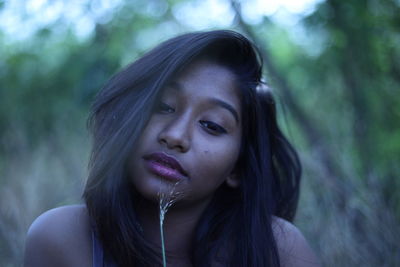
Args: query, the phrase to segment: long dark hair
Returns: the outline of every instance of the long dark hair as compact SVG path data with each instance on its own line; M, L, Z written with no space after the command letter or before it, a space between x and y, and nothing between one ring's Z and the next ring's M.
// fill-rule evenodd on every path
M256 89L261 85L262 63L255 46L241 34L231 31L210 31L185 34L171 39L161 44L115 75L96 96L88 123L93 135L93 146L89 168L89 176L84 193L84 197L94 228L109 258L113 259L120 266L160 266L160 254L144 239L134 208L134 191L127 178L126 162L151 114L166 83L174 76L198 58L206 58L227 67L235 74L242 103L243 130L240 155L235 169L241 180L239 188L233 189L223 185L217 191L198 224L193 245L192 263L196 266L211 266L214 261L221 261L226 266L279 266L279 259L272 229L273 215L292 220L297 206L301 170L297 154L277 126L275 102L270 92Z

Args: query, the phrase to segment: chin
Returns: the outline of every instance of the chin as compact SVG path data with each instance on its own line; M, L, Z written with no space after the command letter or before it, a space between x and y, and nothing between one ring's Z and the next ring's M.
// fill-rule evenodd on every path
M141 181L134 181L134 187L136 188L136 192L145 199L154 202L160 202L160 196L162 197L178 199L183 196L183 191L180 185L167 180L163 180L162 178L154 177L147 177Z

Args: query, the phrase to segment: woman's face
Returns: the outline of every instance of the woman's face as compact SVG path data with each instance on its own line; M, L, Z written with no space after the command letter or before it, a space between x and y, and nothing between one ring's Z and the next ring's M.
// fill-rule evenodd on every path
M217 188L226 181L229 186L236 186L238 182L233 170L239 154L241 135L241 109L234 76L226 67L207 61L200 61L192 64L166 87L159 103L138 141L137 146L130 158L129 165L129 174L136 189L145 199L157 200L159 193L168 194L176 183L175 191L180 194L180 202L186 203L199 202L208 202Z

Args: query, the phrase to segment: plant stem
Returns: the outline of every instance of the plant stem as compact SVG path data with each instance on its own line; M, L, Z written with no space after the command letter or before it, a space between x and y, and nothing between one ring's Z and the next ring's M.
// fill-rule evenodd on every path
M163 225L164 217L164 213L161 209L160 212L160 231L161 239L162 253L163 263L163 267L167 267L166 262L166 258L165 247L164 238Z
M177 199L178 194L179 193L175 192L175 187L176 187L178 183L176 183L171 189L168 196L164 193L159 192L159 205L160 211L159 209L160 214L159 219L160 217L160 227L161 243L162 253L163 263L163 267L167 267L166 258L165 244L164 237L163 224L165 216L168 210Z

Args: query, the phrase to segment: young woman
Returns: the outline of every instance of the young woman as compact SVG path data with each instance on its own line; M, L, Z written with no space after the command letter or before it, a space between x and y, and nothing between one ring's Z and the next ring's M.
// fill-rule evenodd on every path
M290 222L294 216L299 195L300 165L296 153L278 128L274 101L270 92L261 90L261 61L254 46L243 35L230 31L213 31L186 34L166 41L115 75L98 94L93 105L89 124L94 138L89 176L84 193L85 204L58 208L44 213L31 225L26 243L25 266L162 266L159 209L160 196L165 196L174 202L166 214L163 225L167 266L318 266L317 261L300 232Z

